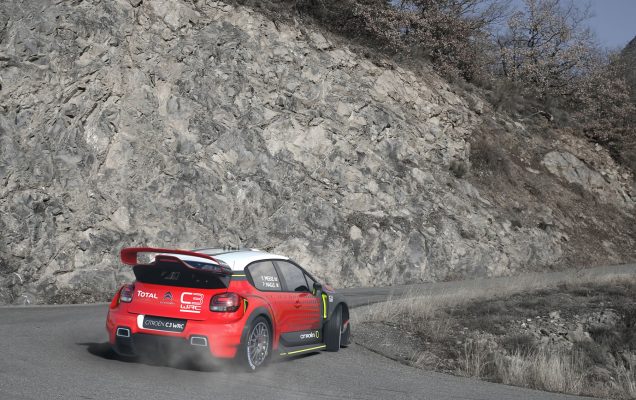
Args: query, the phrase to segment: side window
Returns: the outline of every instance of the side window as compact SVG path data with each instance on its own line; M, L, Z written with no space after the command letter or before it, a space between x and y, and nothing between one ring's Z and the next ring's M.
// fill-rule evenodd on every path
M276 261L277 264L288 289L286 290L297 292L309 292L310 290L307 285L303 271L293 264L285 261Z
M305 279L306 279L309 291L314 292L314 284L315 282L309 275L305 274Z
M251 277L253 285L259 290L264 291L282 291L279 278L275 268L271 261L263 261L252 264L248 267L248 271Z

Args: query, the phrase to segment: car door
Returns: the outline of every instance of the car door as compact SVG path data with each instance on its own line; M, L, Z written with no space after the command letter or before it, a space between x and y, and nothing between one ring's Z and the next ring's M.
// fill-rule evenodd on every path
M275 329L284 332L289 320L292 316L294 309L290 306L287 293L283 291L283 287L277 270L271 260L254 262L247 267L247 271L250 283L260 292L259 295L267 300L271 306L274 321Z
M313 294L313 282L311 288L308 283L304 271L294 264L288 261L276 260L275 263L278 269L283 285L283 289L286 294L286 301L291 305L291 309L288 328L290 332L300 331L317 330L321 328L322 321L321 316L321 299Z

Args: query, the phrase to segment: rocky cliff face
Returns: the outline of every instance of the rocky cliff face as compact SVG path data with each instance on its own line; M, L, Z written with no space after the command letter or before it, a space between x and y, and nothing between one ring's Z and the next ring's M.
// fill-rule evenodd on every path
M245 245L287 254L337 286L390 284L468 276L492 276L569 264L582 244L598 233L608 244L598 245L586 262L617 262L634 256L633 205L627 175L607 157L596 167L578 156L586 145L569 145L569 155L555 152L544 140L537 146L525 126L494 114L476 95L458 96L450 85L429 70L416 74L389 63L373 62L311 28L299 24L275 22L250 9L213 1L151 0L53 2L41 0L19 4L1 3L0 11L0 303L102 301L132 275L119 263L117 253L124 246L143 245L190 248L212 245ZM567 198L582 198L579 206L594 219L611 217L611 229L588 232L569 214L525 187L506 186L504 195L471 167L471 141L488 120L505 129L506 135L527 140L539 156L513 159L514 171L540 182L557 202L561 189ZM601 204L604 214L598 214L592 206ZM578 187L592 181L594 188Z

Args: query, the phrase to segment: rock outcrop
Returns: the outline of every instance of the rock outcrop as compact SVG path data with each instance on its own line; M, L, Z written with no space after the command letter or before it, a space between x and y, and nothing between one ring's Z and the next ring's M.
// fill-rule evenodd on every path
M569 152L559 151L553 151L546 154L541 163L546 167L548 171L570 183L579 185L579 186L596 194L601 202L606 203L613 203L620 207L630 208L634 206L631 198L622 188L620 184L616 185L617 179L612 179L600 173L586 165L583 161Z
M132 274L117 261L119 248L141 244L190 248L212 245L245 245L287 254L336 285L374 285L446 279L462 276L493 276L560 265L568 252L567 227L515 226L499 206L488 200L460 171L470 171L470 136L483 119L480 99L460 97L446 81L427 69L417 74L388 63L375 63L310 27L274 21L250 9L214 1L159 0L58 2L39 0L20 4L2 3L0 11L0 303L102 301Z

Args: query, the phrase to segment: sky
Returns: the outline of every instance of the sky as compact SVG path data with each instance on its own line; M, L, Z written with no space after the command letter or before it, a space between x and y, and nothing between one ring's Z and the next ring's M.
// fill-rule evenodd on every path
M614 49L617 48L622 48L632 39L636 36L636 0L591 0L590 2L594 16L589 22L590 27L595 31L601 45Z
M562 4L572 1L583 8L589 3L591 7L592 17L588 22L589 26L596 34L600 45L612 50L624 48L630 40L636 36L636 0L560 0ZM520 7L524 5L524 0L511 0L511 7ZM395 5L401 2L398 0L391 0Z
M611 49L622 49L632 39L636 36L636 0L572 0L576 4L580 4L583 8L589 2L593 16L588 23L591 29L596 33L599 43L604 47ZM512 6L519 6L523 4L523 0L512 0ZM566 3L571 0L562 0L562 3Z

